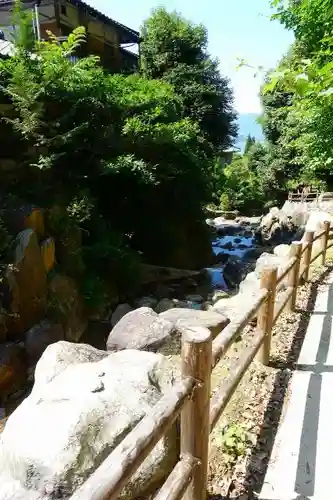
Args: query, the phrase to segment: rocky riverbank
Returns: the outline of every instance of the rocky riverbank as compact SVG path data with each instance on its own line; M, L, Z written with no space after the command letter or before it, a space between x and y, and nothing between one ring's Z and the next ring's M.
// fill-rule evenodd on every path
M276 265L280 272L288 260L290 242L304 231L304 224L299 226L293 220L293 216L274 208L266 217L253 219L214 219L211 224L214 260L206 270L183 277L170 273L163 282L146 284L142 289L145 293L136 299L118 304L104 321L88 327L77 343L62 340L63 331L55 324L43 320L30 328L21 342L1 344L2 359L0 377L6 416L19 404L8 420L1 437L0 458L0 488L1 498L9 498L14 490L18 499L51 499L60 494L66 499L155 403L179 375L180 355L180 338L178 325L200 325L210 329L214 338L231 321L236 319L259 290L262 268L267 265ZM148 497L171 470L179 452L178 434L175 428L157 447L132 480L122 498L129 500ZM328 214L318 214L307 222L317 226ZM20 467L13 467L13 459Z

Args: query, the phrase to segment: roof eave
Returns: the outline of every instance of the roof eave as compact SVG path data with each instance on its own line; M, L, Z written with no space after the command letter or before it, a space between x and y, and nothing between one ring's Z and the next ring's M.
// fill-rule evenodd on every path
M66 0L80 9L85 8L89 14L108 25L114 27L116 27L121 36L120 43L134 43L138 44L140 40L139 32L128 27L108 17L86 3L82 0ZM0 0L0 11L3 7L5 9L13 5L13 0ZM39 0L23 0L22 3L34 5Z
M116 27L121 34L121 38L120 43L139 43L140 37L139 32L136 31L108 17L86 3L82 0L66 0L70 3L82 9L82 7L86 9L88 13L100 20L111 26Z

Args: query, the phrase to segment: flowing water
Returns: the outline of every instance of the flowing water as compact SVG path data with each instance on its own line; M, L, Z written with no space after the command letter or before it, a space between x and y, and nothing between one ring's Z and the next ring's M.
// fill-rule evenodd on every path
M238 260L240 265L246 261L247 256L251 251L255 244L255 240L254 236L244 236L241 234L235 234L231 235L218 236L213 240L212 245L213 252L217 259L220 257L220 261L213 267L206 268L213 289L226 291L230 289L228 282L225 277L225 271L231 260L232 260L235 266Z

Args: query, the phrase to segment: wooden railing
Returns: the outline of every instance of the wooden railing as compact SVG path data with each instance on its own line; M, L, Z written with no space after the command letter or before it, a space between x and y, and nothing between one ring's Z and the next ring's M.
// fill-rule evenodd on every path
M178 328L182 335L182 357L181 379L162 397L158 403L125 438L72 496L70 500L115 500L133 475L156 444L180 415L181 452L179 460L171 473L155 496L153 500L206 500L208 468L208 457L209 435L214 427L249 366L257 354L263 364L268 365L270 356L272 328L283 311L294 311L298 286L302 280L308 280L310 264L321 256L321 264L325 264L326 252L333 244L328 245L330 229L330 223L325 221L323 230L318 234L306 232L302 242L293 242L290 248L290 259L283 270L271 267L264 268L261 275L260 292L246 310L240 319L232 320L220 334L212 341L211 333L206 328L179 324ZM234 365L227 379L223 380L211 398L211 372L245 327L257 315L257 326L252 345L246 349ZM312 257L314 241L319 241L319 251Z
M305 192L299 193L289 192L288 195L288 201L299 202L314 202L319 200L320 192L318 191L312 191L307 193Z

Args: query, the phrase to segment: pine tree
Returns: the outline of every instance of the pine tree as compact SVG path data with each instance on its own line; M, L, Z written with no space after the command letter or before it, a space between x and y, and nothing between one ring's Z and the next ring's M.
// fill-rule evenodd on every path
M256 142L255 137L248 134L247 140L246 141L244 150L244 154L247 155L249 151Z

